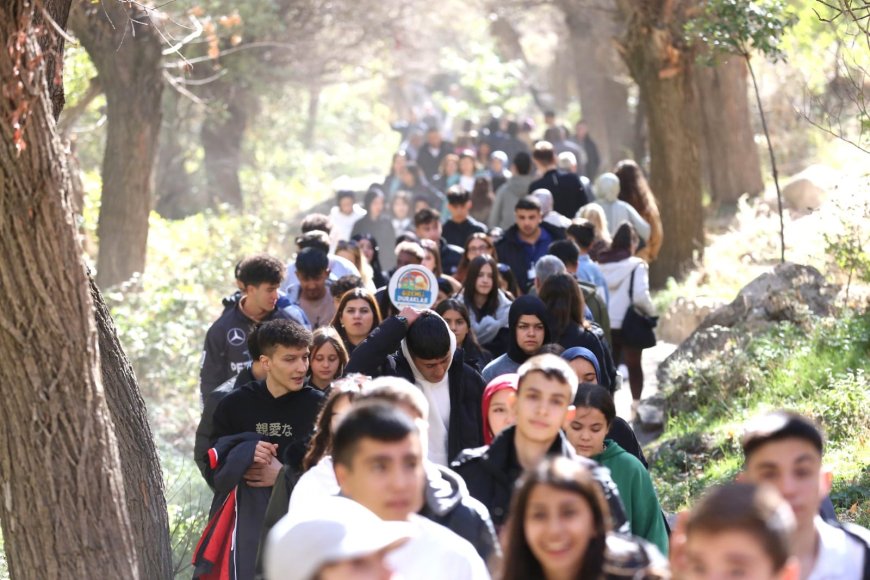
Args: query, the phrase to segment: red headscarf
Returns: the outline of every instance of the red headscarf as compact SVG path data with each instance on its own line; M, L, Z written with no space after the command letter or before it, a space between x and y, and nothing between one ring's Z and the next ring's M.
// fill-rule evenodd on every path
M482 408L483 414L482 418L483 424L483 433L485 444L487 445L491 444L494 437L488 421L488 411L493 397L497 392L508 389L512 389L515 393L517 391L519 375L515 373L511 373L498 376L491 380L485 389L482 399Z

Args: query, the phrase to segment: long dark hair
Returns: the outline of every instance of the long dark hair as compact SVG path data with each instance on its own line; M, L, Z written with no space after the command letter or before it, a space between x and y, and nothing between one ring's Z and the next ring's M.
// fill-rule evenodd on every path
M514 494L510 510L510 517L506 525L506 543L503 580L521 580L544 577L543 567L532 552L525 534L525 520L527 516L529 497L536 486L545 485L581 496L588 504L592 513L595 535L589 541L582 564L575 577L579 580L600 578L604 567L606 539L610 523L609 509L600 487L587 468L568 458L556 457L545 460L534 470L527 472Z
M589 323L584 317L585 302L576 279L568 273L560 273L549 276L542 285L539 296L546 305L551 317L552 328L551 329L554 339L558 341L571 323L588 329Z
M375 237L370 233L360 233L352 236L351 240L358 243L360 240L365 239L372 245L374 253L371 261L370 259L370 264L376 276L379 274L382 276L383 269L380 263L379 254L379 245Z
M471 325L471 322L468 310L462 302L454 298L447 298L436 306L435 311L443 317L445 313L452 310L458 312L465 321L468 328L468 332L463 342L460 346L464 351L478 353L483 350L479 343Z
M482 318L488 315L494 315L498 309L500 285L498 264L492 257L487 254L483 254L473 259L469 266L463 286L463 295L466 305L469 309L474 311L478 318ZM489 293L483 306L479 309L475 306L476 280L479 275L482 267L486 265L490 265L492 271L493 281L493 286Z
M631 223L627 221L620 224L613 236L610 248L610 251L617 251L619 250L631 252L631 244L639 239L635 229Z
M359 393L360 387L352 380L342 380L331 390L317 417L315 424L315 433L309 444L308 450L303 459L303 471L307 471L313 467L326 455L330 452L332 440L331 422L334 409L337 404L342 398L347 398L351 403Z
M475 232L468 237L464 246L463 254L459 262L456 273L454 277L461 282L464 281L471 260L468 257L469 246L473 240L482 240L487 244L488 250L486 253L490 254L498 262L498 258L494 243L490 236L481 232Z
M641 169L635 161L631 160L623 160L618 163L614 172L619 179L620 185L620 192L618 198L628 203L636 209L643 217L649 214L651 207L656 205L655 199L643 174Z

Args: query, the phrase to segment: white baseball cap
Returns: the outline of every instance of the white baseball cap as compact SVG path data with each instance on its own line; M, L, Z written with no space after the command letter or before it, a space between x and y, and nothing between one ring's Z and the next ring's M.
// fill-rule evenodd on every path
M268 535L264 557L264 568L267 580L311 580L323 566L371 554L390 547L396 547L412 536L411 529L407 522L384 521L372 512L356 502L339 496L332 496L319 501L316 511L312 511L307 519L301 520L286 516L275 525Z

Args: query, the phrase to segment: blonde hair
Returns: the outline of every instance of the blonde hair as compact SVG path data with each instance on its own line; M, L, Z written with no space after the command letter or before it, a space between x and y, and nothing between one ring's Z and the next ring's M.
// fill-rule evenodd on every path
M595 235L596 239L602 239L610 244L611 239L606 216L602 207L596 203L589 203L579 209L578 216L586 219L594 225L595 229Z

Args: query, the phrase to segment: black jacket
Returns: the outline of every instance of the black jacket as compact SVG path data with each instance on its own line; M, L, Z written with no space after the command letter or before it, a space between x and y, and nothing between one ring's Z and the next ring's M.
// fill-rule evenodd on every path
M464 248L466 242L471 235L475 233L486 233L487 229L486 225L470 216L468 216L467 220L461 223L454 222L453 220L449 220L443 224L442 231L442 236L447 242L460 248Z
M527 294L535 279L527 274L534 264L529 261L526 253L525 246L519 239L517 226L515 224L506 230L501 240L494 245L499 258L499 262L508 266L512 271L522 292ZM540 226L549 234L553 241L565 239L565 230L543 221ZM546 248L542 254L546 254Z
M547 189L553 194L553 210L572 220L578 210L590 201L588 194L585 189L577 174L556 169L550 169L541 178L531 183L529 187L529 193L539 189Z
M206 455L214 439L214 428L213 415L218 405L225 397L238 388L254 380L250 367L243 369L236 377L227 381L214 390L205 397L201 418L195 433L194 459L207 483L213 488L213 484Z
M210 521L221 508L231 493L235 493L235 521L231 531L231 537L224 536L220 538L208 536L201 541L194 559L194 579L212 572L211 563L204 557L210 542L226 542L227 547L232 546L230 557L230 566L236 571L235 578L254 578L254 573L258 546L263 519L272 488L261 488L249 487L244 481L243 476L253 461L254 450L261 437L255 433L240 433L219 438L209 452L215 491L215 495L210 512Z
M200 390L203 403L210 392L239 373L242 369L250 366L251 358L247 346L247 336L258 322L247 317L241 310L237 301L224 310L222 314L212 325L207 332L202 356L200 372ZM290 319L299 322L288 309L276 308L260 322L278 319Z
M491 445L463 451L452 463L451 467L464 479L472 496L481 501L489 510L493 521L497 528L502 526L507 519L510 502L516 483L523 471L516 454L515 441L516 426L512 426L506 429L496 437ZM548 452L548 456L559 456L571 458L588 467L596 480L601 486L609 505L614 529L618 531L628 531L627 519L615 484L610 476L609 470L586 458L577 455L561 430Z
M441 257L442 267L443 273L449 275L455 274L464 251L462 247L450 244L442 237L439 243L439 249Z
M453 152L453 144L447 141L442 141L438 150L434 155L430 150L428 143L424 144L419 148L416 162L422 170L427 180L432 180L439 171L439 167L442 161L448 154Z
M493 553L499 553L498 542L494 527L488 511L482 503L470 495L464 481L458 474L446 467L427 462L426 467L427 481L425 491L425 503L419 514L446 527L471 543L484 561L488 562Z
M481 376L474 368L464 363L463 349L457 348L448 371L450 406L447 449L449 457L455 457L465 448L480 446L483 442L482 423L482 396L485 385ZM389 317L379 326L360 344L356 348L346 368L346 373L360 373L371 376L399 376L414 384L415 380L412 368L399 348L407 332L406 325L396 317Z

